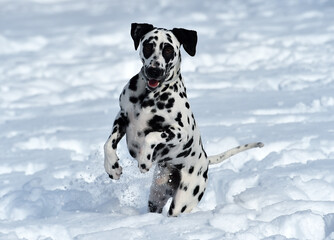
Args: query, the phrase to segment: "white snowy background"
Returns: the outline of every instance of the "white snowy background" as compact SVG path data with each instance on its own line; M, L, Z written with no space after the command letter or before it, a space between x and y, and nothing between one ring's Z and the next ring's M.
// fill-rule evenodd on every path
M0 0L0 240L29 239L57 239L61 240L76 239L229 239L234 240L283 239L334 239L334 1L318 0L189 0L183 1L155 0ZM111 130L113 121L118 109L118 96L126 82L139 71L141 64L129 34L131 22L146 22L166 28L180 27L197 30L199 37L197 55L192 58L183 51L182 70L192 108L201 132L205 147L209 155L219 153L237 145L262 140L266 147L248 151L210 168L208 188L201 202L193 212L176 218L146 212L147 202L152 173L141 174L128 153L124 141L120 143L118 152L124 169L120 181L111 181L103 169L103 145Z

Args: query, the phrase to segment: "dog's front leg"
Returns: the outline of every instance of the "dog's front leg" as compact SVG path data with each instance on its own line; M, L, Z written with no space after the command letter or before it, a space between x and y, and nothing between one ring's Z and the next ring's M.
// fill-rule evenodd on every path
M141 172L144 173L148 171L151 167L153 162L154 152L156 150L161 149L166 147L166 145L177 145L186 137L186 133L180 128L176 127L177 128L171 127L164 131L158 132L151 132L146 135L144 142L140 150L139 154L137 158L139 167Z
M128 119L125 114L121 111L120 111L117 116L114 122L113 126L113 130L107 141L104 146L104 163L105 171L110 175L108 176L112 179L118 180L119 179L121 174L122 174L122 168L119 164L118 161L119 159L116 153L117 145L126 132L126 128L128 125Z
M148 171L151 167L153 162L152 158L154 149L157 144L162 142L163 140L161 137L162 132L150 132L145 138L144 143L141 148L137 159L138 161L138 166L141 172L144 173Z

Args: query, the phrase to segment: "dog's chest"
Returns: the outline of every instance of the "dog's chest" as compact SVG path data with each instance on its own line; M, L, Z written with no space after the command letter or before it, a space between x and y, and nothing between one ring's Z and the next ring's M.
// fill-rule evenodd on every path
M152 130L153 131L161 131L160 127L164 127L168 125L173 125L183 121L183 118L186 122L186 116L191 115L190 110L186 107L189 105L186 100L180 97L180 95L186 95L183 93L175 92L168 88L169 91L150 92L141 94L135 93L133 95L129 95L128 98L121 102L123 108L127 114L129 120L129 124L132 125L138 131ZM185 116L180 118L180 113L184 115Z
M121 108L126 112L129 122L126 133L128 147L134 149L140 149L145 137L151 132L162 132L167 129L172 127L177 128L182 128L182 131L187 132L191 135L196 131L195 121L191 112L190 108L183 85L180 83L176 82L173 84L163 86L157 91L148 92L144 89L137 88L139 90L134 92L127 90L128 94L123 95L121 98Z

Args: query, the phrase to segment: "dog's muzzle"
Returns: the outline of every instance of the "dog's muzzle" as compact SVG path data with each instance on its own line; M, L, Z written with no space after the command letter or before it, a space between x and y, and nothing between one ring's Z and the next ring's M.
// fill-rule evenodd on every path
M154 89L158 87L164 79L164 70L160 68L156 67L148 67L144 70L147 81L147 85L150 89Z

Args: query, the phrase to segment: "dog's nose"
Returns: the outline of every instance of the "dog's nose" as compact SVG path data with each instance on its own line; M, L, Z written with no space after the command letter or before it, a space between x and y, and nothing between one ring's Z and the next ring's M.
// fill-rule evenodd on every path
M155 79L161 77L163 74L163 70L160 68L154 67L150 67L148 68L147 68L146 72L148 77L151 78Z

